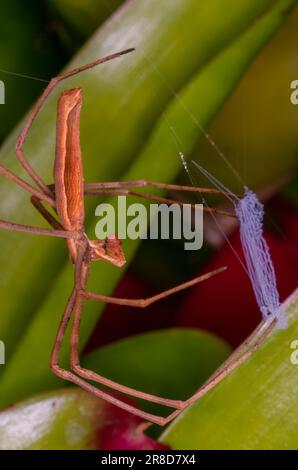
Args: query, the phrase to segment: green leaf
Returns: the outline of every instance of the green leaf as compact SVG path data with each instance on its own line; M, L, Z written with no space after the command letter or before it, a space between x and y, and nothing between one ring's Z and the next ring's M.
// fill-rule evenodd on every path
M166 108L167 116L183 142L186 155L190 153L199 137L195 121L186 118L185 109L180 100L172 99L172 87L181 88L180 97L197 120L205 126L230 93L251 60L282 22L292 1L280 0L266 15L262 16L235 42L200 71L203 62L227 41L232 39L242 26L248 25L251 17L262 11L269 2L251 1L234 4L231 0L226 0L225 5L233 4L233 16L220 15L224 3L213 0L197 16L197 2L181 2L161 3L172 19L164 25L164 10L156 4L156 9L150 7L150 16L157 35L144 31L133 40L142 44L139 54L119 61L91 73L93 80L81 77L82 83L89 84L85 119L83 113L82 136L87 181L115 179L136 155L139 157L122 178L126 180L143 179L169 182L176 178L181 166L176 147L166 121L158 117L162 106ZM7 314L0 317L0 332L5 343L15 344L16 339L22 337L13 353L8 347L7 362L1 378L1 405L62 383L47 369L54 336L73 278L69 261L62 263L61 242L10 233L7 237L2 236L3 249L0 253L5 259L3 274L3 297L2 308ZM141 26L148 3L131 1L122 12L122 23L114 18L99 31L76 61L85 64L96 47L98 55L102 55L118 44L120 35L122 47L131 46L131 24ZM54 132L52 101L35 127L31 142L33 165L45 171L49 176L52 155L44 144ZM92 272L91 289L107 294L111 293L122 272L109 264L98 264ZM81 329L81 347L85 344L103 306L91 301L87 306ZM138 241L125 240L124 249L129 263L138 247ZM8 211L16 214L21 204L20 193L13 195ZM37 223L37 217L27 210L27 200L22 215L27 223ZM145 60L144 56L158 58L159 73ZM215 6L219 15L215 28L207 28L208 18L213 20ZM67 364L69 347L67 340L61 355L61 364ZM178 30L184 51L173 48ZM160 75L171 78L171 87L166 86ZM162 58L153 51L160 51L160 43L165 48ZM15 256L9 256L10 250L15 249ZM95 159L96 150L103 157ZM100 113L94 104L100 102ZM132 60L137 62L132 70ZM173 24L174 10L177 16ZM150 127L153 131L147 139ZM194 68L200 70L193 75ZM93 94L93 102L88 101ZM12 290L19 295L11 295Z
M283 450L298 449L298 416L297 412L298 388L297 341L296 345L292 342L298 339L298 290L284 303L290 326L285 330L273 330L268 338L258 351L206 395L187 410L164 432L161 441L177 449L246 449Z
M187 329L170 329L138 335L107 346L96 351L84 358L83 363L84 367L95 371L113 380L139 390L164 397L183 400L191 396L212 373L228 356L230 349L223 341L203 331Z
M0 450L43 450L48 449L61 450L72 450L95 449L97 434L103 419L102 415L104 403L100 400L78 388L69 388L36 396L5 410L0 413Z

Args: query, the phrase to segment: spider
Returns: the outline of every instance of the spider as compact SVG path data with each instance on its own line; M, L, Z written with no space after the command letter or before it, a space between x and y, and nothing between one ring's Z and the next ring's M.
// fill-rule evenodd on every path
M34 170L26 158L22 147L34 121L48 96L60 82L93 67L121 56L135 50L128 49L100 59L70 71L51 80L29 115L15 146L17 158L36 186L31 185L0 164L0 173L30 193L32 204L52 228L48 229L18 224L0 220L0 228L4 229L62 238L66 240L70 258L74 266L74 285L65 307L53 346L50 363L51 370L58 376L79 386L89 392L148 421L162 426L169 422L191 403L205 393L226 374L227 368L233 367L235 355L200 389L186 401L169 399L136 390L111 380L81 366L78 351L80 321L84 304L87 300L104 302L135 307L145 307L157 301L203 281L223 271L225 267L215 270L146 299L128 299L111 297L88 291L87 284L91 262L102 260L119 267L125 263L125 256L123 252L121 242L116 235L108 237L104 240L90 240L84 230L84 195L132 195L160 202L171 204L172 200L143 193L128 188L152 187L169 190L196 192L224 193L216 189L199 188L139 180L127 182L104 182L84 184L80 142L80 114L82 103L82 88L67 89L59 95L57 110L56 151L54 166L54 184L48 186ZM88 380L100 384L109 389L141 399L166 406L175 410L165 417L148 413L89 383ZM72 316L70 355L71 372L59 366L59 353L68 324ZM47 204L57 213L57 218L47 209ZM213 209L204 208L204 210L213 210L228 215L232 214Z

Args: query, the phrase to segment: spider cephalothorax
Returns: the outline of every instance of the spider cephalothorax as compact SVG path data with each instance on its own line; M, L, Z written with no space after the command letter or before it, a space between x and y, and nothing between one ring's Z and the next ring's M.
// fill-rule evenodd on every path
M118 267L122 267L126 262L125 255L122 247L122 243L116 235L108 236L105 240L89 240L89 244L91 249L91 259L95 261L96 260L105 260Z

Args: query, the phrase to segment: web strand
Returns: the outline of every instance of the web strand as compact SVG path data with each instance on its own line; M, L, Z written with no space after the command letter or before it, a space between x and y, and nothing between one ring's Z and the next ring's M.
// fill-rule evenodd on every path
M38 81L46 83L49 83L49 80L42 79L37 77L28 75L15 72L2 69L0 69L0 72L3 73L21 78L23 78L31 80Z

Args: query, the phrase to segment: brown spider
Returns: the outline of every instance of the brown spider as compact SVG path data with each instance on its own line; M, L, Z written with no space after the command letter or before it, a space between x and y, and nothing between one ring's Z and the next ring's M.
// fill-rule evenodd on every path
M0 227L4 229L52 236L66 239L70 257L74 265L74 286L65 308L52 350L50 366L52 371L60 377L76 384L91 393L140 417L160 425L166 424L197 398L204 394L225 376L227 371L235 367L235 361L246 357L248 351L243 355L237 352L190 398L185 401L169 399L142 392L113 381L81 366L78 353L80 323L84 302L88 300L101 301L121 305L136 307L146 307L154 302L207 279L225 269L221 268L191 280L147 299L135 299L115 298L87 291L87 283L91 262L98 260L105 260L119 267L126 263L120 240L115 236L109 237L105 240L90 240L84 230L84 195L132 195L170 204L172 200L130 190L130 187L151 187L181 191L219 193L216 189L198 188L142 181L84 184L80 144L80 114L82 102L82 91L79 87L61 92L58 103L55 162L54 167L54 185L46 185L27 161L22 148L33 122L48 96L59 83L67 78L132 51L132 48L108 56L78 68L52 79L29 116L16 144L16 154L22 166L35 183L37 189L1 165L0 172L31 194L31 201L35 207L54 229L46 229L22 225L0 220ZM87 380L99 383L109 388L138 398L167 406L175 410L166 418L145 412L88 383ZM71 348L70 357L71 371L64 370L59 365L59 352L71 315L73 319L71 330ZM45 208L45 203L52 207L58 216L60 222ZM216 210L227 215L232 214ZM216 209L203 208L210 211Z

